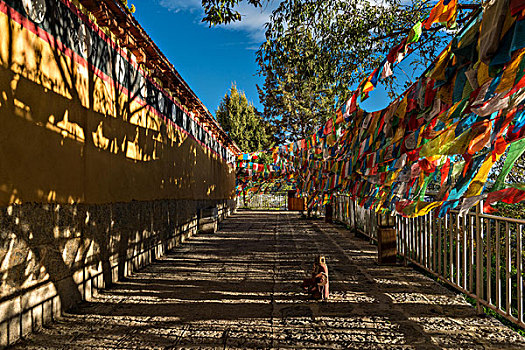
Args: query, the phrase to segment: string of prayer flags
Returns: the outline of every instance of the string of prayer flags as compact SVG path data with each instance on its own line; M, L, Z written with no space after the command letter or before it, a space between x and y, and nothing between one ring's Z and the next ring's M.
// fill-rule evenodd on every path
M447 28L454 28L457 12L457 0L440 0L434 7L431 11L429 16L423 23L425 29L429 30L434 23L445 23L447 26Z
M437 58L423 76L383 110L369 113L358 107L357 98L365 96L374 88L378 81L391 74L391 68L406 54L408 45L418 40L422 30L437 22L451 24L456 15L457 2L441 0L433 9L428 19L416 24L410 34L398 45L392 49L379 68L360 83L359 87L325 124L309 137L271 150L274 165L255 166L248 161L239 161L241 174L238 178L238 190L260 189L262 183L291 183L303 196L308 197L308 207L313 208L328 203L334 193L346 193L362 206L381 212L395 209L399 214L409 217L424 215L432 210L444 216L452 208L463 212L483 199L487 211L496 202L516 203L525 199L525 185L506 183L507 176L514 163L525 151L525 41L523 33L525 23L521 3L511 1L511 12L497 0L484 8L484 13L472 19ZM505 155L502 169L494 184L489 181L489 176L495 165ZM500 30L494 30L490 20L502 18ZM490 43L483 43L488 38L492 38Z

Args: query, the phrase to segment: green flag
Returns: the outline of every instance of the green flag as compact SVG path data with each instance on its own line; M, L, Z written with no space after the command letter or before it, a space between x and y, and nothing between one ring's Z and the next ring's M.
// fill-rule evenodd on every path
M508 151L502 170L497 179L491 191L497 191L505 188L505 181L507 176L511 170L514 164L517 160L525 151L525 138L515 142L510 145Z
M422 33L422 23L423 22L419 21L412 27L409 33L407 40L407 44L409 43L413 43L419 41L419 39Z

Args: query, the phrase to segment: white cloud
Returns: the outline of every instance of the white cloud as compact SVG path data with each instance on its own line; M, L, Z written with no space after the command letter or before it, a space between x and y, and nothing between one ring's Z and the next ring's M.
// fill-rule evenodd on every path
M235 8L242 16L242 21L231 23L227 25L222 25L219 27L229 30L234 30L246 32L251 40L255 43L259 43L264 41L264 35L265 29L264 24L269 21L270 16L272 12L279 4L281 0L271 0L268 4L264 4L262 8L257 8L243 1ZM201 4L201 0L159 0L160 5L174 12L185 11L195 14L197 20L200 21L203 16L203 12Z
M175 12L184 11L189 11L193 13L198 11L198 12L202 13L201 0L159 0L160 5L170 10Z
M254 42L260 42L264 41L265 25L269 20L273 9L277 7L276 0L267 5L263 5L263 8L257 8L243 2L236 9L242 15L242 19L240 22L236 22L223 26L224 28L243 31L247 32Z

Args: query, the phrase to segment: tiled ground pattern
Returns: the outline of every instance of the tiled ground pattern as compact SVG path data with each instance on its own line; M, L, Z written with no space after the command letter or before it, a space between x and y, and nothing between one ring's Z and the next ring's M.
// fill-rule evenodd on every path
M275 349L441 349L525 349L525 339L493 319L477 316L475 310L464 299L410 268L378 266L375 262L375 247L358 238L342 227L322 222L302 219L296 214L284 212L246 212L238 213L222 223L219 233L195 236L160 260L110 289L102 292L92 302L86 302L54 324L24 340L16 348L23 349L244 349L248 348ZM327 302L308 301L298 285L310 270L313 259L318 253L326 256L330 272L331 299Z

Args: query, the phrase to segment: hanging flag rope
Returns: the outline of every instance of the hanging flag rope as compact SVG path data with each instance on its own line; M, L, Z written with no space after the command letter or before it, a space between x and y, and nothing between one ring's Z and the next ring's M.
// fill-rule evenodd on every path
M310 209L327 203L335 192L348 194L362 206L379 211L394 210L407 217L423 215L434 209L442 215L455 208L464 211L484 198L487 211L492 203L499 201L514 203L525 199L525 186L504 184L511 166L524 151L525 127L525 13L518 3L511 11L498 7L498 1L485 6L483 14L476 17L462 30L417 81L385 109L370 113L358 108L358 98L365 95L389 74L394 64L403 58L409 44L418 41L422 29L428 29L433 23L445 23L451 27L456 17L457 2L441 0L434 8L427 19L416 24L405 39L391 51L381 66L362 82L352 96L318 132L308 138L269 150L274 163L266 166L254 163L254 155L243 155L237 160L241 173L238 179L238 191L257 188L264 182L289 183L308 199L307 204ZM486 20L487 13L492 18L500 18L505 24L491 43L479 41L486 37L487 26L495 24ZM494 186L490 186L487 176L504 153L508 153L501 173ZM438 190L429 197L429 189L432 185Z

